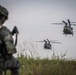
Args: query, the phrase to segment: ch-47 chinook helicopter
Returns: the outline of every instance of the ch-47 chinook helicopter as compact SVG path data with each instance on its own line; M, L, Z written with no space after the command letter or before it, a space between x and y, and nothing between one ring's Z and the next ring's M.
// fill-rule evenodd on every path
M46 40L40 41L35 41L38 42L44 42L44 49L52 49L52 44L50 43L56 43L61 44L61 42L55 42L58 40L51 41L47 39Z
M58 24L59 25L64 24L65 26L63 28L63 34L67 35L68 34L74 35L73 34L73 27L72 29L71 25L76 26L76 24L73 23L76 23L76 22L71 22L69 21L71 20L67 19L68 22L62 21L62 23L51 23L54 24Z

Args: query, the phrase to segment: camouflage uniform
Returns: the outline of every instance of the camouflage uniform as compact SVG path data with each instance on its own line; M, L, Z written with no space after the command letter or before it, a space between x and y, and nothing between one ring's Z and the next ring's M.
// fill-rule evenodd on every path
M0 28L0 75L2 75L3 70L5 70L9 69L11 71L11 75L19 75L20 64L18 60L14 58L16 57L13 56L14 53L16 53L16 48L15 47L13 38L11 32L7 27L3 26ZM1 15L6 17L7 20L8 17L8 13L7 9L3 8L5 7L0 6L0 16L1 16ZM1 18L1 17L0 17L0 18Z

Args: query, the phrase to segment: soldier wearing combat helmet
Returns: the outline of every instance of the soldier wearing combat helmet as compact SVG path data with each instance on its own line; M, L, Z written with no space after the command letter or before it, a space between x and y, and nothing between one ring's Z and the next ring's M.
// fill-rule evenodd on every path
M10 30L5 26L3 26L4 22L8 19L8 14L9 14L7 10L7 9L0 5L0 75L2 75L3 71L8 70L8 68L11 72L11 75L19 75L20 64L18 60L12 55L15 53L16 53L16 49L12 35Z

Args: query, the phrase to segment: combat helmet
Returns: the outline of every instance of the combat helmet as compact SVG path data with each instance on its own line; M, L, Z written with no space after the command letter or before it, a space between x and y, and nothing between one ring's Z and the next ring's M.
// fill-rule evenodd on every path
M2 15L6 17L7 18L8 18L8 14L9 14L7 10L7 9L0 5L0 15Z

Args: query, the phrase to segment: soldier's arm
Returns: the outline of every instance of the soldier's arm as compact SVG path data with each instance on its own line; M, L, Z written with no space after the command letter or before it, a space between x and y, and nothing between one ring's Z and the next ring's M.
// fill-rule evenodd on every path
M6 48L6 50L8 54L12 54L16 53L16 50L14 42L12 35L8 29L6 29L6 31L4 33L4 38L3 38Z
M5 44L6 48L8 54L12 54L16 53L16 49L12 38L12 35L7 35L4 39Z

